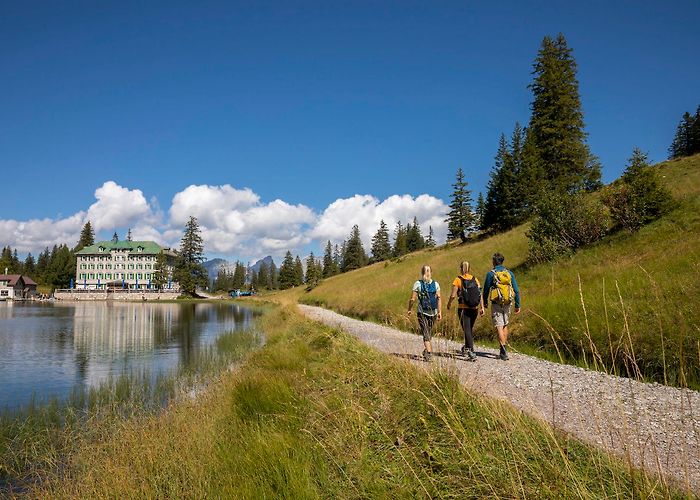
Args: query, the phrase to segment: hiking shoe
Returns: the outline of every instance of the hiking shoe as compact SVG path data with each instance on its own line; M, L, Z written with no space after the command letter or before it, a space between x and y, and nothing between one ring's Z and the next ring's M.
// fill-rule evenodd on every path
M509 357L506 351L502 351L499 355L499 358L504 361L508 361L509 359Z
M459 352L460 355L466 357L469 350L465 344L464 346L462 346Z
M423 354L424 361L429 362L431 359L431 352L430 352L424 349Z
M477 361L477 356L474 351L470 350L468 350L466 355L469 361L473 362Z

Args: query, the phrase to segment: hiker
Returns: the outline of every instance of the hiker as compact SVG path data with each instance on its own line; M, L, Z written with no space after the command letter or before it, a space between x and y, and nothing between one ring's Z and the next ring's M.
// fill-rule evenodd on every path
M418 303L417 310L417 314L419 329L423 337L424 345L423 356L425 361L430 361L432 350L431 342L432 328L436 319L442 320L442 303L439 283L432 279L431 266L425 265L421 269L421 278L415 282L412 288L412 294L408 304L408 308L407 315L411 315L414 302Z
M503 265L505 258L501 253L495 253L492 258L493 269L487 273L483 293L483 303L490 302L492 322L497 331L500 348L499 358L505 362L509 359L506 349L508 338L508 329L511 304L514 304L516 314L519 314L521 309L519 289L514 274Z
M473 328L475 322L479 314L483 316L485 312L484 303L479 282L477 278L470 273L470 263L465 261L460 264L459 274L453 282L452 290L447 305L447 309L450 310L453 300L458 297L458 309L457 307L458 318L464 334L465 343L461 350L461 354L466 357L470 361L476 361L477 357L474 351Z

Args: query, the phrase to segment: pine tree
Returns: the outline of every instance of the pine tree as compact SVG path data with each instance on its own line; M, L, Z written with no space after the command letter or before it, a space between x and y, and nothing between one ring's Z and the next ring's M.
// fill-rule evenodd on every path
M700 153L700 104L697 109L693 119L693 123L691 127L690 140L690 155Z
M333 258L334 266L336 273L336 274L341 271L340 270L342 262L342 253L340 248L338 244L336 244L334 248Z
M152 280L152 284L156 289L160 290L164 288L168 282L169 274L168 276L167 261L167 257L162 250L156 255L156 257L153 275Z
M397 221L397 224L394 231L394 242L392 250L393 257L400 257L408 253L406 238L406 229L402 226L401 221Z
M267 289L271 289L271 285L268 268L267 264L263 261L260 265L258 269L257 282L258 280L258 288L261 289L265 288Z
M11 247L7 246L8 247L3 247L2 252L0 255L0 274L6 274L4 273L13 274L14 270L12 267L12 251Z
M459 168L456 174L456 180L452 187L451 202L449 206L450 210L445 221L448 225L448 240L453 240L459 238L465 242L467 233L473 229L474 225L474 215L472 211L472 206L471 191L467 188L468 184L465 180L463 170Z
M304 282L304 274L303 265L301 260L299 256L297 255L294 262L294 286L301 286Z
M292 287L296 285L295 266L295 262L293 257L290 251L287 251L284 258L279 270L279 285L280 289L287 289Z
M354 225L352 229L349 237L345 246L345 250L343 254L343 260L341 270L345 272L363 267L367 264L367 256L363 247L361 239L358 225Z
M115 231L111 239L112 243L118 243L119 239L117 232Z
M421 249L425 247L425 242L423 237L419 226L416 217L414 217L413 224L409 224L407 227L406 236L406 245L409 252L413 252Z
M501 134L498 147L490 177L484 210L483 225L484 229L493 229L499 231L507 230L517 224L517 214L516 209L518 202L515 197L516 181L513 170L513 162L505 135Z
M237 261L234 268L234 272L232 277L231 288L240 290L244 288L246 277L246 269L245 265L241 262Z
M539 163L536 169L544 172L544 176L538 179L538 184L547 184L550 189L574 192L588 188L594 188L600 184L600 166L590 153L586 142L583 115L576 75L577 65L563 35L559 34L555 39L545 36L533 67L534 82L528 86L533 91L532 114L528 128L535 147L535 157L529 160Z
M23 265L23 273L27 275L36 280L36 266L35 261L31 253L28 253Z
M279 273L280 274L274 262L272 262L270 266L269 277L269 289L274 290L280 288Z
M260 288L259 281L259 274L253 269L250 274L250 289L253 290L257 290Z
M46 275L50 259L50 252L47 246L39 255L37 259L36 269L36 273L37 283L47 284Z
M131 228L129 228L127 233L126 236L126 240L127 242L131 242L132 240L132 235Z
M338 273L339 269L334 256L333 247L329 239L326 245L323 260L323 267L322 274L324 278L332 276Z
M74 250L76 252L84 248L95 244L95 234L90 221L87 221L83 227L80 234L79 240Z
M678 158L695 154L700 152L700 105L694 116L687 112L684 113L679 124L672 144L669 150L670 158Z
M318 268L316 259L312 251L306 260L306 273L304 279L304 281L308 286L310 288L316 287L321 278L321 274Z
M199 226L196 217L191 216L186 224L173 274L174 280L178 282L182 291L187 294L194 295L197 287L202 287L207 286L208 282L207 272L202 263L204 259L203 254L204 248Z
M475 225L480 231L485 229L484 223L485 207L485 200L483 195L480 191L477 201L475 212Z
M436 242L434 238L434 234L432 226L429 226L429 232L427 237L425 240L425 247L428 248L433 248L436 246Z
M392 251L391 246L388 227L382 219L377 232L373 237L371 250L373 262L378 262L390 259Z

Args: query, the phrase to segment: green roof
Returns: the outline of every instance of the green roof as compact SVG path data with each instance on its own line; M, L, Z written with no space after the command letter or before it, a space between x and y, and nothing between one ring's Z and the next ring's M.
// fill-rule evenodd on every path
M85 254L104 254L116 249L129 250L137 253L138 246L144 249L139 253L150 254L156 254L165 249L153 241L120 241L116 242L110 241L101 241L89 246L85 247L77 252L78 255ZM105 249L100 252L100 248Z

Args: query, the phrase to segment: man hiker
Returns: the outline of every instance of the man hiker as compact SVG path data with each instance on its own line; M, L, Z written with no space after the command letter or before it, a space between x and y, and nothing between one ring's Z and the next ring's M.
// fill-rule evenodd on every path
M506 349L508 338L508 329L511 304L514 304L516 314L520 314L520 292L514 274L503 265L505 258L501 253L495 253L492 258L493 269L487 273L483 290L483 303L491 305L491 315L493 324L497 331L500 348L499 358L505 361L509 359Z

